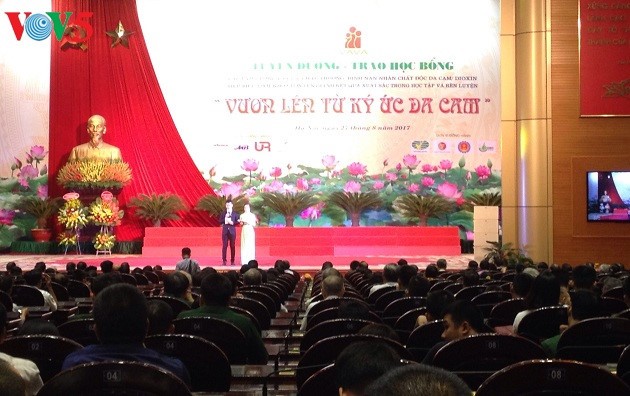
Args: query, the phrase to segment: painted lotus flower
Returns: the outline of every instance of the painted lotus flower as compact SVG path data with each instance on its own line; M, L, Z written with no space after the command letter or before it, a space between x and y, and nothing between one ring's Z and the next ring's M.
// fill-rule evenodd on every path
M418 184L414 183L413 183L408 186L408 191L411 193L415 193L419 191L420 190L420 186Z
M433 178L429 177L423 177L421 182L424 187L429 187L433 186L435 182Z
M398 177L395 173L387 172L385 176L388 181L392 182L397 180L398 178Z
M31 147L29 155L38 163L44 159L47 154L43 146L36 145Z
M242 185L239 183L224 183L223 185L222 183L220 190L216 192L221 196L223 197L227 197L232 196L230 197L234 198L238 196L241 195L241 191Z
M307 180L303 178L298 178L296 181L296 188L300 191L305 191L309 189L309 186Z
M44 185L39 185L37 189L37 196L42 199L46 199L44 198L48 197L48 185L46 184L42 184Z
M307 219L311 221L318 219L322 214L323 203L319 203L319 204L311 206L301 212L300 215L301 218L306 220Z
M272 167L269 173L271 177L277 178L281 176L282 174L282 169L278 167Z
M427 173L428 173L434 170L432 165L427 163L428 164L423 164L422 169L421 167L422 172Z
M277 180L273 180L270 184L266 185L263 189L264 192L278 192L282 190L284 186L284 185L281 181Z
M361 185L359 182L351 180L346 183L343 190L348 193L357 193L361 192Z
M403 163L410 171L416 169L419 164L420 164L420 160L418 160L417 156L412 154L408 154L403 157Z
M358 162L354 162L347 166L348 172L349 174L356 177L364 175L367 173L367 166L362 164Z
M484 165L481 165L476 168L475 167L475 171L479 179L479 180L483 180L487 179L491 176L491 172L490 168Z
M445 171L450 170L452 167L452 161L445 159L443 160L441 160L439 164L441 169Z
M31 179L36 178L39 174L38 170L32 165L31 166L30 164L25 166L20 169L20 173L18 175L20 185L24 187L28 187L28 180Z
M322 159L321 161L324 167L329 171L330 171L335 168L338 162L335 157L336 156L330 155L325 155Z
M11 165L11 168L12 172L16 170L17 170L21 169L23 165L21 161L16 157L14 157L14 161Z
M9 225L13 224L13 220L15 215L15 211L6 209L0 209L0 225Z
M378 191L384 188L385 186L383 181L375 181L373 187L374 189Z
M311 184L316 185L320 185L321 183L321 179L319 178L312 178L310 181Z
M447 182L443 182L437 189L437 193L448 199L456 200L462 196L462 193L458 189L458 185L453 183Z
M402 169L402 167L401 163L399 163L396 165L396 169L399 173Z
M248 172L252 172L257 170L259 165L258 161L257 161L253 159L247 159L241 164L242 169Z

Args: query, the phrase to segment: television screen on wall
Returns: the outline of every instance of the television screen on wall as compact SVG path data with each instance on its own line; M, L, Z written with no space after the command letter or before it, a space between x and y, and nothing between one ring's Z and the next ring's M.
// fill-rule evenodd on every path
M590 222L630 222L630 171L589 171L587 174L587 220Z

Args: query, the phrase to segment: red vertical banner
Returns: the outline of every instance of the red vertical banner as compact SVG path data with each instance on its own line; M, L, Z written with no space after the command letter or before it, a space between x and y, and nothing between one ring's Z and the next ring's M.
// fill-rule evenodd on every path
M585 117L606 116L630 116L630 1L604 1L580 0L579 29L580 39L580 114Z

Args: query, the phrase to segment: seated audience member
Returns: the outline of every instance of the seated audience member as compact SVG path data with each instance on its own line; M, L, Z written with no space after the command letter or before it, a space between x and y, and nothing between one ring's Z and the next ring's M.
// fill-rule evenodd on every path
M559 305L566 305L570 307L571 303L571 298L569 293L570 273L561 267L555 265L551 265L551 270L554 275L558 280L560 284L560 292Z
M26 393L21 393L28 395L35 395L43 385L39 370L35 363L29 360L20 358L13 357L7 354L0 352L0 362L6 363L16 371L26 384ZM7 313L4 305L0 304L0 345L6 336ZM4 386L0 388L0 394L4 394L5 389ZM5 372L4 375L9 375L9 372Z
M406 259L402 258L401 258L397 261L397 265L401 266L405 266L408 265L408 261Z
M574 267L572 272L571 279L572 290L589 290L594 291L594 286L597 279L597 275L596 271L592 266L585 264Z
M38 319L30 319L24 322L19 328L17 332L17 336L30 335L48 335L59 336L60 334L58 329L53 323L46 320L41 319L37 318Z
M335 361L334 369L339 389L339 396L349 396L362 395L366 387L378 378L387 372L401 365L401 358L396 350L390 346L382 342L360 341L351 344L343 349Z
M440 272L437 266L433 264L429 264L425 270L425 277L430 280L436 279L440 276Z
M70 353L66 358L62 366L63 370L85 363L115 360L144 362L158 366L172 372L188 385L190 384L190 376L184 364L178 359L166 356L147 348L143 344L149 325L147 303L146 298L137 287L124 283L109 286L102 290L96 297L94 301L93 312L95 323L95 332L101 344L89 345L80 350Z
M79 270L87 271L88 267L86 262L82 261L78 261L77 264L76 268Z
M131 274L130 264L128 262L125 262L121 263L118 269L118 272L126 274ZM138 269L140 273L141 273L141 270Z
M461 279L463 287L465 287L476 286L480 284L480 279L479 275L477 271L472 270L468 269L470 270L463 270Z
M442 273L446 271L447 269L447 260L443 258L441 258L436 261L436 266L437 266L440 273Z
M601 293L604 294L611 290L611 289L624 286L623 285L623 281L621 279L610 276L604 278L601 287Z
M203 279L210 274L214 273L218 273L217 272L214 268L210 267L206 267L201 270L201 271L197 273L192 277L193 279L193 284L192 282L193 287L200 287Z
M479 267L479 266L478 262L474 260L470 260L468 263L467 268L468 270L472 270L476 272L478 271Z
M444 330L442 334L443 341L436 344L426 355L422 363L429 364L433 364L433 359L438 350L451 341L457 340L472 335L478 334L489 331L485 324L482 312L472 302L465 300L456 300L445 308L444 313Z
M10 261L5 265L5 269L8 275L9 274L10 274L13 269L17 267L17 265L14 261Z
M526 310L519 312L516 316L513 325L513 332L518 333L518 326L525 315L533 310L544 307L556 306L559 305L560 291L560 283L551 270L546 270L534 279L530 290L525 299L525 304Z
M450 396L471 396L472 392L465 382L455 374L439 368L420 364L409 364L389 371L377 379L369 386L368 386L363 394L366 396L433 396L437 395Z
M246 271L243 275L243 285L247 286L254 285L258 285L262 284L262 275L260 270L256 268L250 268L250 269Z
M164 287L163 291L163 295L176 298L190 305L194 302L191 292L191 283L190 274L184 271L175 271L168 274L164 277L163 283Z
M397 290L407 290L410 281L419 271L417 266L413 265L407 265L399 266L398 277L398 281Z
M195 275L196 273L200 271L200 267L199 263L191 258L191 249L187 247L183 247L181 251L182 260L176 264L175 269L179 271L185 271L191 275Z
M426 297L429 291L431 284L429 280L420 274L417 274L410 279L407 286L406 291L406 296L411 297Z
M352 274L355 272L357 272L360 265L360 262L357 260L352 260L349 265L350 270L347 272L346 273L345 277L347 278Z
M42 293L45 302L44 306L50 308L51 311L57 311L57 303L56 298L52 289L50 276L49 275L36 270L31 270L24 274L24 279L27 285L36 287Z
M111 285L116 284L123 283L122 277L120 273L114 272L109 273L101 274L92 279L90 287L92 298L94 298L103 290L107 287ZM76 314L70 317L68 321L87 319L93 318L92 312L84 313Z
M438 290L428 293L426 304L426 314L418 316L415 326L416 327L420 326L428 322L443 319L445 308L455 301L453 294L445 290Z
M398 273L399 267L395 264L386 264L383 270L383 277L384 283L376 284L370 288L369 295L373 294L374 292L383 288L394 286L395 288L398 284Z
M510 286L510 290L512 298L525 298L529 292L529 291L534 280L532 276L521 272L515 275L512 282Z
M369 307L367 304L355 299L349 299L341 302L338 308L338 319L355 319L372 320L370 313Z
M173 333L174 329L173 321L175 317L173 310L169 304L163 301L154 299L147 302L148 316L149 326L148 331L148 335L167 334Z
M36 262L33 269L43 273L44 272L46 271L47 267L45 262L41 261L37 262Z
M13 282L13 277L8 275L0 275L0 290L6 293L10 296L12 295L12 291L14 280ZM19 308L14 302L13 305L12 311L15 312L19 312Z
M622 286L623 290L623 297L624 301L629 308L630 308L630 276L629 276L624 279Z
M323 300L342 297L345 291L343 278L340 276L335 275L329 276L322 280L321 294L322 293ZM312 308L318 304L322 300L313 302L307 307L300 329L302 331L306 330L308 316Z
M27 393L27 388L25 382L16 369L12 367L9 363L0 360L0 389L2 389L2 396L20 396L29 395L32 393Z
M228 305L231 297L235 291L231 282L225 275L218 274L211 274L204 278L201 285L201 294L200 307L195 309L181 312L177 318L196 317L202 317L207 316L228 321L234 324L244 333L246 340L245 346L248 364L266 364L268 360L268 355L264 345L260 334L250 319L229 309Z
M597 296L594 292L586 290L579 290L571 294L571 305L568 311L568 325L560 325L559 334L555 336L542 341L541 345L549 357L552 358L556 356L558 342L562 333L569 327L581 321L582 320L601 316L600 311L599 300Z
M279 276L280 275L277 269L273 268L270 268L266 270L268 282L271 282L277 279Z
M328 277L331 276L335 276L342 277L341 273L336 269L334 268L328 268L322 272L321 278L322 282ZM318 295L314 295L305 301L304 305L308 310L308 308L317 296Z
M400 338L395 330L389 326L385 324L381 323L372 323L366 325L359 330L357 334L375 335L387 338L400 343L401 342Z
M114 269L114 263L110 260L105 260L100 263L101 272L104 273L109 273L113 271Z

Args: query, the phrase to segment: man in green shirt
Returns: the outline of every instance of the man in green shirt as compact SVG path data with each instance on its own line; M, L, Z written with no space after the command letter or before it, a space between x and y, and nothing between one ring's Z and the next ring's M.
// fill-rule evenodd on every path
M246 354L248 364L266 364L268 360L268 355L264 345L260 334L250 319L233 311L228 307L230 299L234 292L233 285L225 275L218 274L211 274L204 278L201 284L201 292L200 307L195 309L181 312L177 318L198 317L210 317L224 320L233 324L241 330L245 336L246 340Z

